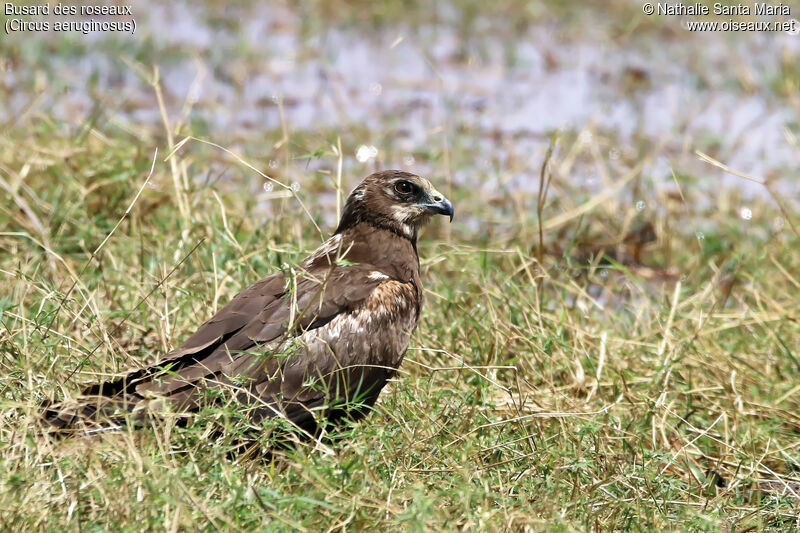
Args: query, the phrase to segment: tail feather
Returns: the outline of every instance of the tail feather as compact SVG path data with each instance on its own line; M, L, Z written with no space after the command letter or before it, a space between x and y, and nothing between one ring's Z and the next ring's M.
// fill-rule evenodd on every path
M98 383L86 388L76 400L59 403L46 403L41 406L42 418L47 425L54 429L66 432L91 431L101 431L110 427L123 427L132 419L137 422L143 415L143 409L146 402L143 396L136 392L136 387L163 375L165 371L176 372L189 365L197 363L199 359L215 350L218 343L193 352L185 353L149 367L133 371L115 380ZM179 394L173 394L176 399L183 396ZM222 342L230 336L218 340ZM182 391L176 389L173 393Z
M41 407L41 418L45 425L55 430L66 433L79 432L95 432L107 429L119 429L125 426L144 398L131 390L130 375L118 380L94 385L84 390L78 398L57 403L45 402Z

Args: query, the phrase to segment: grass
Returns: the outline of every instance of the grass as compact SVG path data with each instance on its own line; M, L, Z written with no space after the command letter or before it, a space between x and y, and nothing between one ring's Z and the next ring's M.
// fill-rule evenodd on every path
M437 169L430 179L451 189L457 215L452 227L436 221L419 242L427 304L398 379L384 391L373 415L341 430L329 453L313 444L279 452L272 461L231 459L231 439L243 424L230 409L206 409L185 429L168 418L151 428L62 440L40 435L34 423L41 400L62 398L101 378L150 363L182 340L240 289L282 266L297 263L333 230L339 154L345 167L343 194L370 168L352 159L364 126L299 132L282 123L225 150L190 139L169 155L186 136L214 139L204 124L160 122L156 80L151 79L156 123L124 129L102 106L84 120L64 123L45 111L18 117L0 136L0 445L0 523L8 530L213 530L590 530L784 530L797 528L800 485L800 324L800 258L798 202L781 196L744 199L737 188L708 189L723 171L709 163L704 174L653 175L646 164L662 154L646 142L618 159L605 156L616 141L610 132L562 131L542 180L551 182L546 195L503 187L508 176L523 172L535 184L541 173L515 160L492 160L485 174L499 184L493 191L454 181L446 169L468 167L475 158L468 132L444 132L446 142L413 154L418 165ZM403 152L389 132L382 134L383 166L400 166ZM572 177L579 166L606 177L591 188ZM280 181L269 193L260 188L264 180L247 163ZM229 435L211 436L221 424Z
M160 154L150 180L163 185L136 193L150 174L151 156L121 145L112 152L88 135L79 146L64 138L75 156L37 164L4 193L1 272L4 278L2 327L2 522L11 529L48 528L58 524L98 528L186 528L198 523L225 529L342 527L523 529L549 526L608 529L789 527L796 524L798 475L797 314L797 238L786 223L776 231L777 207L756 202L748 222L714 204L698 211L681 202L641 211L617 195L545 234L545 243L569 243L538 263L534 195L492 208L468 190L454 191L459 214L493 222L476 233L459 224L431 227L419 246L428 293L425 313L400 377L383 395L377 411L363 423L346 429L333 457L308 447L284 452L272 463L231 461L224 443L207 440L210 419L235 424L230 413L208 412L189 428L162 427L60 442L38 435L31 423L41 400L73 392L105 375L150 362L179 341L240 288L285 263L298 262L321 238L293 199L276 200L272 217L259 216L252 196L200 185L184 191L191 207L187 219L172 204L170 168ZM659 230L658 240L643 245L641 265L632 262L611 243L603 256L589 244L624 232L615 211L630 225L645 217ZM550 194L562 199L544 206L545 223L593 198L559 193L564 184L556 174ZM44 151L41 144L3 152L5 168L22 168ZM190 148L178 161L190 169L203 168L204 151L195 159ZM321 209L312 193L300 195L314 213ZM691 226L715 227L699 240ZM96 255L91 253L117 227Z

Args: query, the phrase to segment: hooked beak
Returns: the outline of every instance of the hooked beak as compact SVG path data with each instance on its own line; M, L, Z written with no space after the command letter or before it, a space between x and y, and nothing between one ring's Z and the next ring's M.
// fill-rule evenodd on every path
M431 196L432 202L421 205L434 213L449 216L450 222L452 222L454 211L452 203L440 193L434 192Z

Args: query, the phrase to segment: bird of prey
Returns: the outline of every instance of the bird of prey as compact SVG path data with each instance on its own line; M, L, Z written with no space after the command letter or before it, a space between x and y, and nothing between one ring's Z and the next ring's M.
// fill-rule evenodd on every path
M453 205L425 179L400 170L386 170L369 175L348 195L336 232L296 268L270 275L243 290L184 342L149 368L133 371L120 379L91 386L75 402L46 410L45 418L52 427L81 432L142 420L164 408L181 413L196 411L208 398L227 394L243 407L254 424L278 416L312 437L325 425L343 418L362 418L401 363L419 319L423 298L417 244L418 231L435 213L453 217Z

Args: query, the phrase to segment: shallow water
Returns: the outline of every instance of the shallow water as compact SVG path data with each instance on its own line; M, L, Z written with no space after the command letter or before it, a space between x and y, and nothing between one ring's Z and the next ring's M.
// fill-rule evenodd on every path
M797 113L769 85L781 75L781 56L796 58L800 52L800 37L783 33L688 33L675 18L670 32L654 31L619 38L603 18L588 16L584 32L565 32L561 21L537 23L512 40L495 30L490 22L476 24L480 33L465 39L448 19L456 11L444 9L439 22L411 28L404 23L365 35L357 25L303 35L300 15L286 7L266 6L204 8L179 0L168 5L138 1L134 13L139 28L133 37L98 34L75 38L89 44L87 54L54 55L48 66L49 84L36 106L68 121L90 113L94 98L87 93L87 86L107 100L115 121L132 126L161 122L152 89L123 61L131 41L155 48L170 117L177 120L186 102L192 102L191 118L207 123L208 139L233 148L243 139L256 138L280 127L280 101L289 131L337 131L348 145L375 147L380 165L409 167L441 176L442 161L431 163L413 155L441 148L445 131L449 144L463 151L452 163L453 183L536 191L539 169L552 130L577 131L589 129L604 139L599 145L615 179L615 161L642 157L650 148L666 142L663 152L644 171L656 180L671 181L671 171L701 176L711 191L721 183L734 184L747 193L760 193L761 186L725 173L697 160L694 150L707 152L740 172L773 179L780 191L796 195L800 190L796 178L800 152L787 141L783 128L797 129ZM0 111L6 121L31 100L32 67L23 63L8 68L4 80L9 105ZM359 158L347 153L346 168L356 175L376 164L367 147ZM599 180L595 165L577 165L568 178L588 184ZM64 39L54 34L16 37L20 39ZM742 79L753 81L746 91Z

